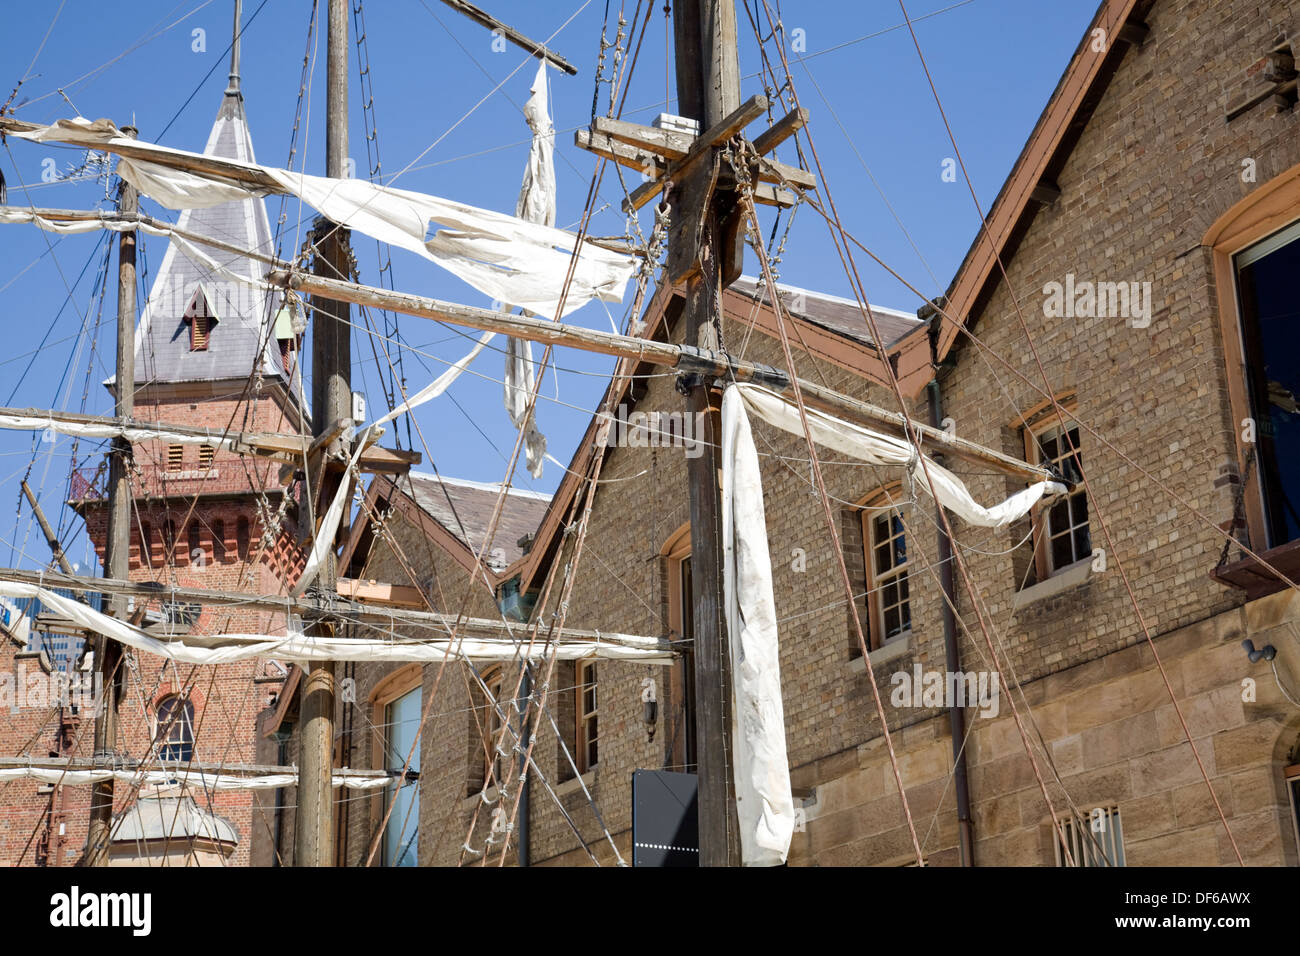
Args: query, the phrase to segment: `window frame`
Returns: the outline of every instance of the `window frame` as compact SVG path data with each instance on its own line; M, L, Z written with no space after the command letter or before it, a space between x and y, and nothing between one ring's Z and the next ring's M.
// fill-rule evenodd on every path
M1241 421L1254 415L1248 389L1248 375L1243 339L1244 326L1237 280L1236 256L1300 221L1300 164L1296 164L1267 182L1258 186L1219 216L1206 232L1200 244L1211 252L1215 288L1214 294L1221 334L1229 406L1232 413L1232 436L1238 477L1243 474L1251 444L1242 439ZM1269 560L1269 552L1295 543L1267 547L1268 535L1263 503L1263 490L1256 470L1251 471L1252 492L1241 496L1245 530L1252 548ZM1283 582L1273 580L1269 579L1250 592L1254 598L1286 587Z
M388 722L388 708L399 699L416 690L421 691L421 708L423 708L423 664L410 662L382 678L369 694L369 703L371 731L371 769L387 769L388 744L385 732ZM388 807L393 788L385 786L373 794L370 806L371 834L378 831ZM380 834L380 866L389 866L385 835ZM419 811L415 815L415 855L417 866L419 859ZM336 811L340 800L347 798L336 792L333 798ZM420 783L418 779L410 785L417 788L417 800Z
M911 502L899 500L902 482L894 482L870 493L857 504L861 529L867 605L867 643L869 651L875 651L887 646L907 642L913 634L910 578L914 566L913 551L907 548L911 534L910 521L904 516L904 510ZM902 565L892 565L887 575L908 582L908 594L899 606L907 605L908 626L893 636L885 638L884 618L886 609L882 603L884 583L882 573L877 571L875 561L876 540L874 527L876 519L896 513L902 528L901 535L907 556ZM891 535L890 542L897 536Z
M480 770L480 787L489 786L498 788L506 769L502 763L503 758L496 752L496 742L501 734L504 724L499 710L503 709L501 695L504 688L504 664L494 664L485 669L479 676L482 686L476 688L476 694L482 699L484 706L481 720L477 724L481 745L478 750L482 763ZM483 687L488 688L488 694L484 696Z
M1048 432L1062 432L1061 415L1056 414L1058 404L1065 420L1064 433L1073 429L1083 433L1077 418L1078 411L1077 396L1073 391L1040 403L1027 414L1015 420L1021 436L1025 461L1032 465L1042 464L1040 438ZM1081 483L1069 496L1083 495L1088 514L1089 550L1087 554L1059 567L1053 567L1048 519L1050 508L1061 502L1042 502L1034 506L1030 513L1034 551L1034 580L1027 584L1040 583L1076 567L1086 561L1091 562L1094 549L1092 535L1092 502L1088 499L1086 490ZM1072 454L1082 457L1082 433L1079 441ZM1070 535L1079 526L1071 524Z
M694 656L693 645L683 643L680 658L668 667L668 706L661 706L660 713L673 721L665 738L666 754L665 769L678 769L690 772L697 766L696 711L694 688ZM685 576L690 571L692 554L690 526L688 521L671 534L661 550L666 578L667 617L666 626L669 634L685 641L693 633L693 617L689 602Z
M1106 836L1094 841L1091 826L1091 812L1078 814L1071 812L1062 815L1056 819L1060 826L1053 826L1053 842L1057 867L1069 867L1063 852L1062 831L1071 839L1070 851L1074 868L1117 867L1127 866L1123 835L1122 818L1118 804L1106 804L1096 809L1103 809L1108 823L1105 829ZM1112 857L1106 854L1107 846L1119 862L1112 862Z
M580 659L575 662L575 679L576 761L580 775L595 770L599 763L599 709L597 661L593 659ZM591 695L592 705L589 711L585 703L588 690ZM591 759L594 748L595 760Z
M194 760L195 740L194 727L195 707L188 695L180 693L170 693L159 698L154 705L154 719L153 738L160 760L190 762ZM176 704L180 705L182 717L178 720L172 717L170 711L164 718L164 707L169 709ZM170 756L168 752L177 747L182 748L179 756Z

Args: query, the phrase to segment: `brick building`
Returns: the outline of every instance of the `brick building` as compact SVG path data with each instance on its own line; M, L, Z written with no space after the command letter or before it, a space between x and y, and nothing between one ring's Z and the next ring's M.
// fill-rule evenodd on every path
M1088 479L1008 530L982 531L953 522L958 555L951 594L956 671L999 682L1000 693L960 710L965 730L953 746L953 712L941 697L895 693L920 677L951 674L945 639L945 600L937 514L891 475L825 452L825 473L856 598L845 598L801 442L757 423L780 634L787 746L800 823L789 854L792 865L907 865L916 859L865 671L871 662L926 864L962 863L955 752L967 766L970 846L976 865L1159 865L1297 865L1297 790L1300 786L1300 606L1265 563L1294 579L1299 566L1295 327L1285 322L1300 270L1300 193L1292 38L1300 27L1293 3L1230 5L1198 0L1105 0L1076 51L943 300L914 317L877 311L888 341L877 347L851 302L789 289L799 375L886 407L894 403L882 362L890 361L916 418L949 418L960 437ZM631 772L641 768L692 769L690 669L650 668L660 690L656 722L645 722L642 665L601 661L596 667L557 664L536 751L540 771L524 821L532 865L613 860L604 832L629 857ZM574 627L689 637L690 575L685 456L679 447L608 448L568 619ZM418 863L457 860L474 801L475 754L483 754L468 676L445 673L422 746ZM490 611L493 593L535 599L549 571L570 566L572 516L595 439L594 421L529 547L502 571L492 570L470 607ZM722 294L724 340L747 358L782 366L774 314L755 283L744 280ZM629 411L680 412L672 379L640 368L616 397ZM645 333L681 341L681 291L663 287L647 308ZM997 502L1023 485L956 460L947 463L984 502ZM372 545L366 577L402 581L392 555ZM425 545L408 522L389 531L413 551ZM437 578L457 565L450 546L430 558ZM429 698L434 667L402 678ZM851 614L864 622L870 654L857 651ZM370 679L365 699L391 704L381 680ZM556 599L531 611L548 620Z
M215 272L169 245L141 311L135 338L135 419L201 426L217 431L298 433L309 429L297 372L298 336L279 299ZM261 594L284 594L304 564L295 526L296 505L273 464L206 447L153 441L135 445L130 576L137 581ZM255 718L283 681L284 669L259 660L208 668L169 664L147 654L127 654L117 753L138 759L159 753L216 764L252 763ZM149 843L160 819L157 800L183 803L186 813L170 815L176 826L168 852L176 861L180 836L205 844L203 859L244 866L249 862L254 803L249 792L152 795L149 814L135 806L135 787L117 784L115 827L123 830L112 849L113 865L130 864L132 853L117 842ZM0 783L0 862L72 864L84 851L90 789ZM91 754L94 721L84 712L28 707L11 715L0 738L0 750L9 755ZM205 608L163 601L144 607L142 624L166 634L283 633L284 616L219 606ZM269 255L274 249L264 204L258 200L181 211L179 227ZM233 74L205 148L206 154L250 162L255 158L237 75ZM73 476L71 505L82 517L102 561L106 546L107 510L102 478L107 469ZM206 249L223 267L249 280L258 277L256 262ZM40 657L10 640L2 640L0 669L14 669L20 659ZM36 854L62 822L58 856ZM207 853L214 833L220 833L224 853Z
M487 742L500 720L482 689L507 698L518 678L518 665L404 664L349 662L337 664L336 767L400 770L421 725L422 709L429 707L413 766L421 771L419 785L403 788L397 795L340 793L335 805L336 859L341 865L364 866L374 845L377 865L455 865L477 806L492 748ZM501 487L413 472L401 477L379 476L372 482L340 559L341 576L356 583L387 582L403 593L402 602L418 610L461 611L468 617L519 621L526 615L510 572L527 551L550 497L513 488L507 492L495 536L478 564ZM281 695L258 718L259 761L285 763L297 753L298 685L302 671L293 666ZM260 797L265 825L255 831L253 861L260 865L290 865L293 857L295 787ZM491 806L480 813L474 829L480 847L491 826ZM399 626L398 633L419 637L422 631ZM386 827L382 821L393 799L397 803ZM351 636L375 636L354 625Z

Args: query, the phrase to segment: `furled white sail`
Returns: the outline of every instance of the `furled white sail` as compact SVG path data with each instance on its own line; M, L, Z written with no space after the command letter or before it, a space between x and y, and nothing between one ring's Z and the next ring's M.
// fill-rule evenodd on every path
M282 191L298 197L330 220L415 253L447 269L490 298L546 316L556 317L576 239L573 233L436 196L352 179L335 179L224 159L223 166L248 176L229 178L177 168L191 153L125 138L108 120L88 121L81 117L13 135L36 141L59 141L100 148L123 147L134 155L118 159L117 172L143 194L172 209L200 208ZM595 299L619 302L635 265L629 256L584 243L559 318ZM243 178L275 182L275 188L248 185ZM430 236L431 223L439 227ZM141 151L156 159L141 158Z
M333 661L438 662L449 659L495 661L545 658L554 652L559 660L602 659L670 663L674 656L657 639L615 633L593 641L586 640L555 644L539 641L529 644L522 625L520 638L400 640L314 637L295 632L283 636L230 634L164 640L126 622L110 616L55 591L31 584L0 580L0 597L38 597L46 607L72 620L78 626L107 637L133 649L183 663L210 665L262 657L298 662ZM221 646L201 646L219 641Z

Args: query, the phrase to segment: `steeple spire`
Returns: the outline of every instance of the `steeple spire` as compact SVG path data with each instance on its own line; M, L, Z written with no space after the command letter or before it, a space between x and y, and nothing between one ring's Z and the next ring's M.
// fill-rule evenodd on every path
M231 56L228 86L225 95L242 96L240 88L240 72L241 10L242 4L241 0L234 0L234 14L233 37L231 48Z

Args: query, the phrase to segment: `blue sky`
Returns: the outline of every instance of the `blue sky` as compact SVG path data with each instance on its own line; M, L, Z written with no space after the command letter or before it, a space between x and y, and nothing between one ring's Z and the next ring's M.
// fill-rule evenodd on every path
M942 166L953 153L896 1L786 3L781 7L788 38L802 40L802 55L788 48L795 82L845 226L927 296L943 292L977 231L979 219L964 184L942 181ZM233 0L143 0L114 11L85 0L8 6L0 42L0 98L28 73L14 100L19 118L41 123L76 114L138 125L141 139L201 150L225 89ZM489 33L436 0L370 0L364 11L383 179L397 185L512 213L530 139L521 111L536 64L513 45L496 52ZM908 9L982 204L991 204L1096 9L1096 0L909 0ZM100 314L96 283L104 240L91 236L49 237L25 225L0 229L0 310L6 329L0 355L0 404L111 413L111 399L102 384L113 364L115 305L111 292ZM479 5L563 54L580 69L575 78L550 70L561 227L575 225L581 215L595 158L573 146L573 130L589 123L604 0L487 0ZM243 85L258 162L285 166L298 99L311 3L304 0L244 0ZM440 473L481 481L501 480L515 436L501 404L502 356L488 350L447 394L416 414ZM24 432L0 432L0 537L15 550L2 560L33 567L49 557L18 488L25 473L62 529L70 555L86 569L92 560L77 518L60 507L72 462L70 438L46 443ZM537 415L553 456L567 463L601 395L610 362L567 349L556 352L561 372L546 379ZM0 155L12 205L110 207L102 182L44 184L42 169L76 167L85 154L11 139ZM822 222L807 208L796 217L780 270L784 282L839 295L852 294ZM399 320L408 390L415 391L469 349L469 334L404 316ZM625 118L646 124L665 109L666 61L662 0L656 8L629 85ZM295 164L323 173L325 53L318 37L297 143ZM486 306L481 295L424 260L399 250L393 253L393 281L404 291ZM921 303L904 287L861 257L859 263L872 303L911 310ZM622 188L607 170L592 227L596 235L623 235ZM762 91L756 43L742 4L739 13L743 96ZM367 392L373 413L384 399L369 343L356 340L354 386ZM358 176L367 175L364 120L354 57L351 135ZM622 307L590 304L569 320L604 330L623 319ZM360 236L354 242L362 281L378 285L376 244ZM551 492L563 475L552 463L537 482L520 465L516 485ZM157 239L146 241L143 260L156 269L164 250ZM299 216L290 208L284 251L295 251ZM82 444L78 464L95 469L100 451ZM175 214L144 202L145 209L173 221ZM621 0L610 0L611 36ZM601 86L601 115L608 104L609 86ZM279 201L268 201L273 227Z

